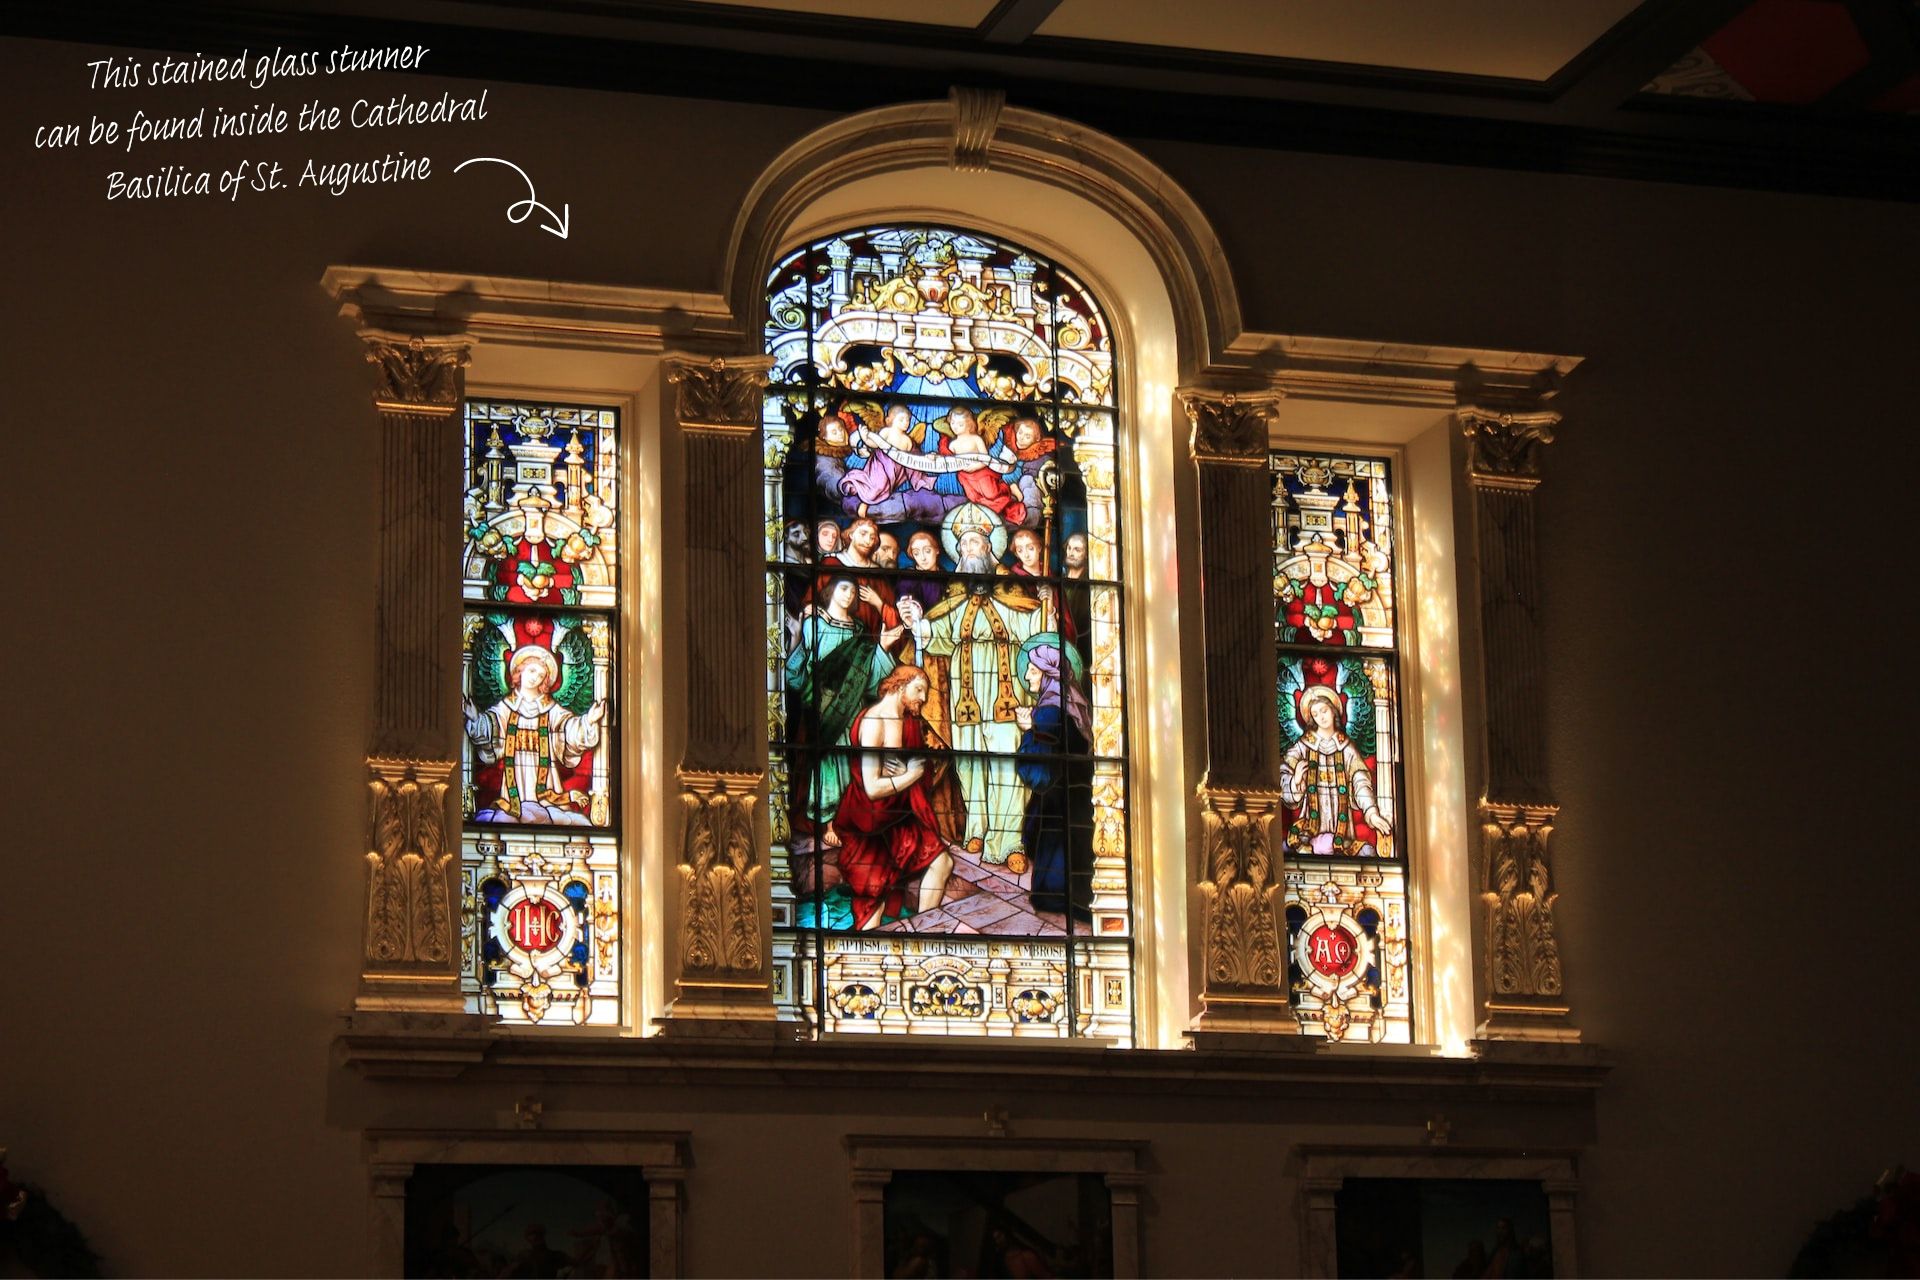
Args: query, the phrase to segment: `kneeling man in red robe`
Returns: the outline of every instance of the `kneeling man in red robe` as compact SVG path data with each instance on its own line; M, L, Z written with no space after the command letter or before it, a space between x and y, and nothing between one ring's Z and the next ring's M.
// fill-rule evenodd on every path
M946 762L917 754L937 745L920 713L928 698L929 684L924 669L902 664L884 677L877 689L877 700L856 716L847 732L846 745L860 749L836 814L835 827L842 840L837 864L852 895L855 926L864 929L899 918L910 878L920 874L917 908L922 913L939 907L953 865L949 834L958 828L953 806L957 791Z

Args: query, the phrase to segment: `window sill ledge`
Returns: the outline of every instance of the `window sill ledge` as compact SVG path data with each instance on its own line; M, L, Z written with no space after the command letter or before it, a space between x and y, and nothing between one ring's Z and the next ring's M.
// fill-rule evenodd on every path
M1206 1096L1270 1090L1288 1097L1357 1097L1467 1101L1583 1101L1602 1085L1613 1064L1602 1049L1582 1044L1480 1041L1469 1058L1352 1047L1127 1049L966 1039L885 1043L847 1035L819 1042L737 1037L548 1035L498 1032L483 1018L452 1015L356 1014L337 1040L346 1065L368 1079L504 1079L532 1071L626 1086L885 1087L911 1080L917 1088L970 1087L988 1071L999 1087L1025 1092Z

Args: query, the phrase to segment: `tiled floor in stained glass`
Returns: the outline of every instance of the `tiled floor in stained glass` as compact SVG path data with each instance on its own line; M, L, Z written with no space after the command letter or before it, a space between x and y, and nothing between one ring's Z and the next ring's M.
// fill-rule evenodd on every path
M1061 913L1034 911L1030 904L1031 870L1015 876L1003 865L985 864L977 854L955 849L954 866L939 908L877 927L873 932L1010 936L1062 936L1066 923ZM800 861L810 850L810 838L800 834L793 841L793 856ZM1075 921L1075 935L1091 935L1089 922ZM825 875L829 889L838 882L838 873L829 865Z

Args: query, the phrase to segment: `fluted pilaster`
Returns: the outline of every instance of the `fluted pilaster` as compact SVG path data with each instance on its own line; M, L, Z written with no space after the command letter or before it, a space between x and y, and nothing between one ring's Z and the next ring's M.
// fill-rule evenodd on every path
M450 1012L463 1008L458 988L457 826L452 809L458 745L460 575L458 566L461 454L459 427L469 340L362 330L367 357L378 373L373 401L381 433L380 524L374 720L367 763L369 795L367 908L359 1008Z
M1570 1019L1554 919L1548 840L1558 813L1548 776L1545 707L1545 680L1540 624L1541 587L1536 548L1535 509L1540 453L1552 441L1559 414L1535 407L1465 405L1456 413L1467 442L1481 636L1485 786L1481 804L1484 917L1476 931L1476 992L1485 1016L1479 1032L1483 1038L1564 1041L1580 1038Z
M1179 395L1192 426L1191 447L1198 473L1206 695L1207 771L1199 792L1204 851L1196 882L1201 918L1200 1031L1289 1033L1297 1029L1289 1004L1279 880L1270 831L1279 811L1279 740L1274 705L1275 658L1272 616L1268 426L1278 397L1186 388Z
M702 607L687 611L687 739L679 771L682 824L677 930L670 956L677 994L666 1025L670 1031L698 1031L772 1021L771 893L763 828L754 809L765 770L765 626L760 537L763 466L760 416L769 357L687 358L666 358L670 405L684 451L686 490L683 512L688 581L699 584Z

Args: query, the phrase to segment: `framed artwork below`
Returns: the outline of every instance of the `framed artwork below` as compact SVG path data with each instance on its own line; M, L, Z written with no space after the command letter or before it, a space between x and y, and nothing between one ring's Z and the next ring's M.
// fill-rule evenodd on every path
M1111 1192L1101 1175L1090 1173L920 1170L895 1172L884 1190L886 1274L890 1277L1008 1276L1113 1277Z
M854 1277L1138 1277L1140 1261L1141 1142L1056 1139L872 1136L846 1137L851 1164L854 1216Z
M1451 1277L1545 1278L1553 1276L1550 1213L1547 1195L1538 1181L1491 1179L1348 1178L1335 1197L1338 1274L1342 1277Z
M645 1172L632 1167L588 1166L417 1164L406 1188L404 1275L469 1280L481 1277L590 1277L622 1280L649 1276L648 1246L649 1204Z
M1435 1147L1423 1148L1303 1148L1299 1153L1304 1193L1301 1274L1316 1277L1530 1277L1576 1277L1574 1205L1577 1185L1573 1156L1567 1153Z
M527 1129L507 1131L374 1130L364 1136L370 1175L369 1274L379 1276L480 1277L670 1277L682 1274L681 1240L688 1137L683 1133Z

